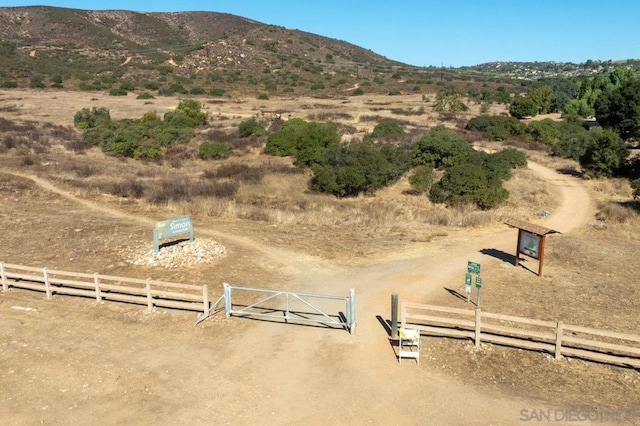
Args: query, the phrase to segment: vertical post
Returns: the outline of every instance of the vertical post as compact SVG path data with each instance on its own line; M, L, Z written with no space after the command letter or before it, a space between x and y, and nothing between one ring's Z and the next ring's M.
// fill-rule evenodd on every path
M203 315L206 316L210 308L210 304L209 300L208 289L207 285L203 285Z
M285 292L285 323L288 321L289 317L289 297L290 293L289 292Z
M555 355L555 359L560 359L561 355L562 344L561 346L563 331L563 322L558 320L557 325L556 336Z
M147 279L146 283L147 301L148 310L151 311L153 310L153 302L151 290L151 284L150 279Z
M479 309L480 305L480 297L481 287L477 287L477 300L476 305Z
M520 254L520 246L521 242L522 230L520 229L518 229L518 234L517 243L515 261L515 265L513 266L517 267L519 266Z
M475 313L475 346L479 348L481 341L481 310L480 308L476 308Z
M398 296L395 292L391 296L391 338L395 340L398 336Z
M349 295L350 305L349 318L350 324L349 331L352 335L355 331L356 322L355 297L355 289L351 288L350 291Z
M96 301L101 304L102 300L100 286L100 282L98 273L94 273L94 283L96 295Z
M43 268L43 276L45 287L45 291L47 299L51 299L52 298L52 294L50 286L50 281L49 283L47 268L45 268L47 267Z
M8 292L8 287L5 273L4 268L4 263L2 262L0 262L0 273L2 284L2 290L6 292L7 290Z
M539 259L538 276L542 276L542 272L544 255L546 236L542 234L540 241L539 253L538 254L539 256L538 261Z
M159 237L157 228L153 230L154 251L154 253L158 253L159 251Z
M231 295L231 289L229 285L230 284L224 283L223 286L223 291L225 306L225 317L229 319L231 312L232 308Z

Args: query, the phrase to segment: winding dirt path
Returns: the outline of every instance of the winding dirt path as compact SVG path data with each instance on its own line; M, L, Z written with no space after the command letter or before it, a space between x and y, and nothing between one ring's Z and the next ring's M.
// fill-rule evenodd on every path
M452 377L417 367L413 362L398 363L381 321L390 317L390 295L397 292L402 300L423 301L458 278L468 259L490 267L502 261L479 252L490 247L507 253L513 251L515 230L507 229L496 232L473 232L430 244L422 252L400 253L382 261L374 261L364 266L350 267L266 246L247 239L202 228L201 233L260 253L286 269L292 286L314 293L346 295L351 287L355 289L357 304L357 328L354 334L314 327L297 327L265 322L231 319L229 327L241 326L242 332L230 337L224 346L187 352L177 344L153 353L155 365L170 365L178 359L184 362L185 376L205 374L194 390L194 381L177 377L172 384L174 393L209 395L212 403L175 412L169 419L192 423L208 419L223 424L329 424L506 424L518 423L520 409L535 406L532 402L505 395L488 394L466 385ZM588 194L576 178L560 174L534 163L528 167L561 190L562 200L557 209L540 224L567 234L586 223L593 214L594 209ZM15 173L86 208L153 226L155 219L129 214L79 198L38 177Z

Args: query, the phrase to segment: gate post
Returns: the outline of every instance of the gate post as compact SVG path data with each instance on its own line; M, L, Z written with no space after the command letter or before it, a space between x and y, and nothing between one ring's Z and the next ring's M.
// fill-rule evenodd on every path
M223 293L225 305L225 317L229 319L231 312L232 308L231 297L231 289L229 284L225 283L223 283Z
M563 326L563 322L561 321L557 321L556 339L555 350L555 359L560 359L562 354L562 348Z
M210 308L208 289L207 284L203 285L203 317L207 316L208 313Z
M481 310L478 306L475 310L475 333L474 342L476 347L479 347L481 343Z
M398 294L394 293L391 296L391 338L395 340L398 336Z
M351 287L349 294L349 331L352 335L355 331L356 320L355 305L355 290Z
M52 297L52 293L48 276L47 268L45 266L43 269L43 278L45 286L45 291L47 300L50 300Z
M5 273L4 268L4 263L2 262L0 262L0 274L2 282L2 290L6 292L7 290L8 292L8 287Z

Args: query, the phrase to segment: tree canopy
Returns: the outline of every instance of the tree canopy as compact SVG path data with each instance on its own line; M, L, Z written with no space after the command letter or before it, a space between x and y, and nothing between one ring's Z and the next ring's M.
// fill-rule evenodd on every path
M595 104L595 111L598 122L604 127L614 129L624 139L637 139L640 135L640 77L636 76L632 76L623 81L620 85L603 92L598 98Z

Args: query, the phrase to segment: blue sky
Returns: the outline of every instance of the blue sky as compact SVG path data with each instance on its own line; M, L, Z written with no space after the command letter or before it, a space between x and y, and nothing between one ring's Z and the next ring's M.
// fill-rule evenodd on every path
M0 7L42 5L97 10L114 9L151 12L206 11L228 13L291 29L297 29L353 43L397 61L419 66L465 66L494 61L551 61L580 63L589 60L640 59L640 35L638 20L640 16L640 1L636 0L405 0L390 1L372 0L253 0L165 1L99 1L8 1L0 0Z

